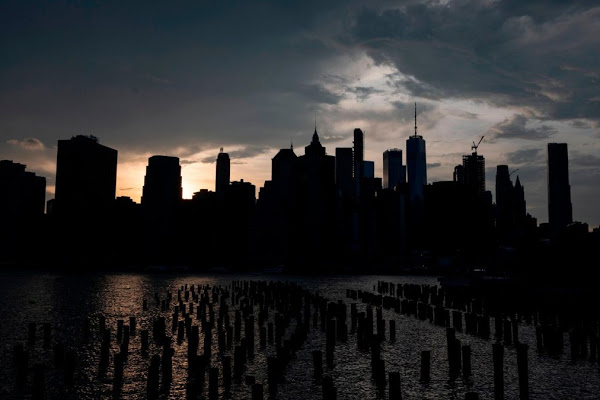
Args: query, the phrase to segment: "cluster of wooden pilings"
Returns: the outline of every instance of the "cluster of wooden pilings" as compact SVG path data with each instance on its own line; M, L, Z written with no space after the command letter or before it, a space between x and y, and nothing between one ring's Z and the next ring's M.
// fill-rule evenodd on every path
M346 296L353 300L359 300L367 305L367 314L372 314L371 308L376 306L378 334L380 338L385 334L385 322L380 319L381 309L391 309L400 315L411 316L423 321L428 321L434 325L446 328L446 341L448 368L450 379L456 379L460 374L467 379L472 376L471 347L468 343L463 345L456 337L456 332L462 332L486 340L490 339L490 316L481 300L477 299L466 300L462 297L454 297L442 289L432 285L396 284L380 280L374 293L358 290L347 289ZM493 344L494 386L495 400L504 399L504 346L514 344L516 348L519 380L519 389L520 399L529 399L528 345L519 342L518 319L515 315L511 318L497 314L494 319L496 343ZM421 355L421 382L428 382L430 378L431 354L430 350L422 350ZM478 399L479 395L474 392L467 392L464 399ZM396 340L391 334L393 325L395 331L395 322L390 319L390 340ZM356 309L353 302L352 309Z
M532 316L508 312L489 312L483 299L470 299L435 286L380 282L370 291L346 289L346 300L328 298L317 293L311 293L292 282L258 281L233 281L227 286L186 285L140 300L140 309L131 311L132 315L114 318L101 315L85 318L80 339L97 354L98 378L111 382L110 392L113 398L120 398L132 375L131 357L133 353L141 356L145 373L145 396L150 400L168 396L175 374L185 373L185 396L189 399L231 398L233 392L244 393L253 400L277 398L278 388L285 380L286 369L309 339L317 336L325 339L323 348L312 350L312 384L320 385L324 400L337 399L340 388L336 387L336 347L356 343L357 351L370 357L368 375L378 390L391 400L402 399L402 371L389 370L382 344L387 341L392 349L397 340L397 319L384 320L384 313L413 318L445 330L449 379L473 379L471 345L463 338L475 338L492 342L490 348L494 369L494 399L504 399L504 349L513 345L517 355L520 399L529 399L528 345L519 340L519 323L530 321ZM48 371L61 376L60 385L66 393L74 393L78 380L80 357L75 343L66 343L53 336L51 324L30 322L27 328L27 339L14 345L15 391L36 400L46 398ZM581 323L570 326L571 359L597 359L598 326L591 323ZM563 354L563 327L554 319L534 314L533 321L536 326L536 344L539 352ZM420 353L420 382L426 386L431 380L432 350L424 348ZM40 346L50 354L52 362L35 360L33 349ZM467 392L464 399L479 399L478 393Z

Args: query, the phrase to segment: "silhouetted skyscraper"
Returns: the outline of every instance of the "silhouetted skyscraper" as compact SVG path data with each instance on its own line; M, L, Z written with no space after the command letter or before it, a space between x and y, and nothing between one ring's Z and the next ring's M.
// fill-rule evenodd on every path
M414 135L409 137L406 142L407 150L406 158L410 201L412 208L417 204L422 204L424 196L424 189L427 183L426 156L426 143L422 136L417 135L417 124L416 103L415 106L415 118Z
M99 144L97 137L91 136L77 135L68 140L58 140L55 198L55 210L58 215L71 215L79 217L86 215L101 213L110 208L115 198L117 165L117 150Z
M143 193L141 201L143 207L164 207L176 205L182 198L182 189L181 168L179 164L179 158L175 157L157 155L149 158L148 165L146 168L146 174L144 180Z
M315 128L311 143L305 147L305 155L298 157L295 166L295 170L297 186L297 205L299 226L297 228L297 236L300 240L294 245L299 246L295 251L300 252L299 256L306 257L316 261L315 257L322 257L331 252L331 248L326 245L327 239L331 237L335 218L335 157L326 155L326 151L319 141L319 137Z
M472 189L476 193L483 193L485 190L485 160L483 156L479 155L475 152L470 155L464 155L463 158L464 183Z
M406 182L406 169L402 162L402 150L398 149L392 149L384 151L383 155L383 189L394 189L397 184Z
M157 155L149 158L144 181L143 194L141 199L142 215L144 226L144 254L147 262L164 262L171 261L178 253L178 227L177 212L182 200L182 191L181 168L179 164L179 158L175 157Z
M215 191L219 197L223 197L230 183L230 162L229 155L223 152L223 148L222 147L218 155L216 163L216 172Z
M353 160L353 148L336 148L335 163L336 161L336 184L338 195L348 197L353 195L353 171L354 167Z
M375 178L375 166L374 161L363 161L363 179L371 179Z
M364 134L362 130L358 128L354 129L353 152L353 175L355 180L359 181L362 177L362 170L364 158Z
M44 252L39 249L39 243L36 236L41 235L39 225L42 221L44 214L46 179L31 172L25 171L25 165L2 159L0 163L0 262L7 262L24 261L36 254L41 258L45 256ZM31 252L32 242L39 251Z
M557 231L562 229L573 222L572 215L572 208L569 179L567 143L548 143L547 152L547 169L548 191L548 202L549 222L553 230Z
M0 212L3 217L9 217L28 218L39 218L44 214L46 182L46 178L39 176L32 172L25 171L27 165L19 164L5 159L0 162Z
M516 222L515 210L516 200L515 194L512 182L511 183L509 170L507 165L498 165L497 167L495 191L496 199L496 227L499 231L501 235L505 235L509 233L510 229L515 226Z

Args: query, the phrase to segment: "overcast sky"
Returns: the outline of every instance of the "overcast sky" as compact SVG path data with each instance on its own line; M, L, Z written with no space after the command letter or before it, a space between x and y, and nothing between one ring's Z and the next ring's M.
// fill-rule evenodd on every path
M0 158L27 164L29 170L48 178L48 199L53 198L57 141L78 134L95 134L102 144L119 150L117 193L139 201L148 157L157 154L180 156L185 198L202 188L214 189L215 163L220 146L230 154L232 180L243 179L261 187L270 176L271 157L293 142L297 154L302 154L312 135L315 116L319 135L329 154L335 154L335 147L351 147L354 127L365 130L366 158L376 162L376 175L382 175L382 152L389 148L406 148L406 139L413 131L413 104L417 101L419 133L427 140L428 181L451 180L453 168L480 138L485 136L477 152L486 158L487 188L494 194L495 166L506 163L525 187L528 211L541 222L547 222L546 147L549 142L568 142L574 220L600 225L600 11L597 1L488 1L484 0L434 1L290 1L55 1L3 0L0 5Z

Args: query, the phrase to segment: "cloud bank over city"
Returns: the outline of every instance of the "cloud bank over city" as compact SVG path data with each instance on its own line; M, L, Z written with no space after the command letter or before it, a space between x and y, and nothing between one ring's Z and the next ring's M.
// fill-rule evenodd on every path
M117 193L139 200L148 157L159 154L181 157L185 198L202 188L214 189L215 160L221 146L230 154L232 179L250 181L260 188L270 176L271 159L279 149L293 145L298 154L310 141L315 124L328 153L335 154L335 147L351 147L354 127L365 130L366 158L376 162L376 174L381 176L383 150L404 147L406 139L414 130L414 102L418 103L418 131L427 141L428 182L452 179L452 170L480 137L485 136L477 152L486 157L487 189L494 192L495 166L507 163L524 186L529 212L541 222L547 221L545 154L547 142L568 142L574 219L599 226L600 212L594 202L600 197L599 176L600 172L600 68L597 50L600 46L600 8L594 1L350 1L222 2L184 1L177 4L141 1L83 1L73 4L21 0L4 2L0 9L0 40L5 53L0 62L0 158L27 164L28 169L48 178L48 199L52 197L57 141L78 134L93 134L103 144L119 150Z

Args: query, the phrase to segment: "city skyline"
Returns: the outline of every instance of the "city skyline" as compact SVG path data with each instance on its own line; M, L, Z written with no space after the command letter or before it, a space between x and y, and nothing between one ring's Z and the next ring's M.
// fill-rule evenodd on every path
M573 220L600 226L600 212L594 202L599 197L600 150L597 58L592 57L600 36L597 22L600 9L591 2L557 4L490 2L389 2L375 4L358 2L277 6L265 1L261 7L189 4L180 8L144 6L136 1L117 6L82 3L81 7L36 5L21 2L4 5L0 26L7 54L0 63L0 158L28 165L27 170L47 178L48 199L53 198L57 141L79 134L97 135L103 145L119 150L116 195L140 200L147 160L155 154L181 158L184 199L203 188L214 190L215 164L220 147L231 156L231 181L243 179L261 187L270 177L270 162L280 148L308 145L315 114L321 139L331 156L337 147L351 147L354 127L365 132L365 159L375 161L375 176L383 176L381 157L385 149L400 148L406 155L405 140L412 134L413 102L419 105L419 132L427 142L428 183L450 179L463 154L469 154L471 143L486 135L478 153L486 157L486 189L491 191L497 164L517 171L526 192L528 213L547 223L546 143L568 143Z

